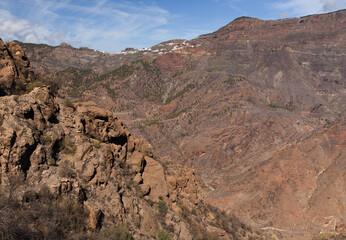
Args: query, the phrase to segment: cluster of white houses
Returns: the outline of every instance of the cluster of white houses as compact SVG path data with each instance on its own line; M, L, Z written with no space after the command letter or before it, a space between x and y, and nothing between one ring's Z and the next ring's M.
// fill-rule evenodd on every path
M120 55L134 54L139 52L143 52L143 54L153 53L162 54L170 52L177 52L180 50L182 50L188 48L192 48L199 47L202 45L198 44L191 43L185 40L186 41L184 41L180 43L174 42L162 43L158 45L159 49L144 48L138 49L131 48L127 48L119 53L109 55L113 56L117 55L122 54Z

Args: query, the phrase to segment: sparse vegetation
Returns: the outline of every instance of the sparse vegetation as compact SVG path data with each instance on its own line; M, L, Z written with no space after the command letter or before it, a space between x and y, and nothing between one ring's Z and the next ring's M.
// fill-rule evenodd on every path
M238 104L240 105L234 105L233 108L236 109L242 109L244 105L242 104Z
M74 103L69 99L65 98L67 99L64 99L64 102L63 102L65 106L71 108L75 109Z
M195 89L195 85L193 84L188 84L185 88L174 95L167 98L165 102L165 104L167 104L174 100L175 99L183 95L187 92L193 89L194 87Z
M69 68L63 70L59 72L57 72L57 75L68 75L70 79L71 77L73 80L73 82L72 82L75 87L80 87L80 86L84 81L88 81L88 79L92 77L93 70L91 68L87 69L81 69L73 67L69 67Z
M65 154L74 155L76 151L76 146L71 137L69 136L65 136L59 143L59 151L60 151Z
M101 144L99 140L95 139L92 139L92 144L94 148L99 149L101 148Z
M177 205L180 209L181 208L183 215L184 216L188 215L190 212L187 206L180 200L178 200Z
M44 138L44 142L47 143L51 143L52 141L52 140L51 136L47 135L45 135Z
M168 116L167 115L167 119L173 119L179 116L184 113L185 113L193 107L191 105L175 113L173 113Z
M221 110L217 112L212 113L212 117L217 117L222 115L225 114L230 111L230 107L225 107L227 108L224 108Z
M159 121L159 119L146 119L144 123L146 126L149 126L157 124Z
M75 177L75 172L73 171L71 163L67 161L63 161L63 162L59 164L58 170L58 174L60 177L67 178L71 178Z
M333 233L320 233L318 237L313 240L341 240L345 239L346 235L345 234Z
M38 193L34 192L26 192L22 202L12 198L6 198L4 195L0 194L0 239L12 240L19 239L73 239L73 237L85 231L87 215L81 204L66 196L57 198L53 197L47 188L43 187Z
M28 83L26 87L26 91L29 92L33 90L33 89L37 87L41 87L45 85L42 81L36 81Z
M164 229L160 229L158 230L157 239L160 240L169 240L171 239L169 233L167 233Z
M180 137L184 137L188 136L188 133L184 132L182 133L180 133Z
M282 109L290 111L293 111L294 109L294 105L292 101L290 101L290 102L285 105L285 106L274 104L270 103L272 104L268 104L268 106L274 109Z
M314 106L310 108L310 112L312 113L317 111L319 109L321 109L319 108L323 105L321 104L315 104Z
M273 104L268 104L269 107L276 109L280 108L283 109L284 107L279 105Z
M117 77L120 79L124 79L130 76L134 73L134 68L132 64L126 65L128 64L125 64L114 70L106 74L105 74L93 79L94 82L97 82L102 81L111 77Z
M21 67L23 68L20 68L20 71L26 80L29 76L29 72L30 73L29 69L25 67Z
M167 214L168 208L166 202L162 199L160 199L157 205L159 212L161 216L165 216Z
M131 240L132 238L132 236L127 225L127 224L122 223L120 224L115 224L108 226L102 228L100 232L96 238L98 240Z
M249 96L247 99L247 101L253 104L254 105L256 105L256 99L253 97Z
M56 166L56 160L54 158L50 157L49 157L47 161L48 165L51 166Z
M328 119L323 120L325 121L324 127L328 127L328 126L332 125L332 121Z
M228 79L222 82L224 83L231 84L229 85L234 85L239 82L247 80L246 79L246 77L242 75L234 75L232 76Z

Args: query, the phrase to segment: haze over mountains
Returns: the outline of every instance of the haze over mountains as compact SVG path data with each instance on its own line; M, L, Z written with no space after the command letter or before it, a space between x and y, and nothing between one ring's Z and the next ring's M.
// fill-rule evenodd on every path
M345 170L346 148L345 104L346 100L345 82L346 76L346 10L332 13L272 21L243 17L237 19L213 33L203 35L190 41L180 40L171 40L143 50L127 49L121 54L112 55L84 48L76 49L66 44L55 47L44 45L20 43L31 62L32 68L37 75L34 79L25 80L36 86L48 83L59 88L57 95L75 101L94 101L97 105L108 109L116 114L135 136L140 136L148 140L153 149L155 159L168 167L178 163L195 170L196 175L200 176L207 189L206 201L214 206L238 217L244 222L264 231L280 239L344 238L346 231L345 221L346 213ZM83 104L76 103L78 115L82 112ZM1 84L3 94L10 93ZM183 238L174 231L175 236Z

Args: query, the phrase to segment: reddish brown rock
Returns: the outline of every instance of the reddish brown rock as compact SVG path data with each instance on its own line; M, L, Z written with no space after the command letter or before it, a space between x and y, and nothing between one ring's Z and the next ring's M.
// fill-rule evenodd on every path
M161 56L158 56L156 59L155 64L160 70L169 74L173 74L178 72L179 71L183 70L185 66L184 59L180 54L169 53Z
M222 226L214 220L212 224L206 214L210 210L202 203L202 194L196 190L203 191L193 176L181 167L176 169L172 166L170 178L176 179L167 184L166 179L167 174L160 162L154 159L150 147L146 141L132 137L126 127L110 111L104 110L91 103L68 103L55 97L48 87L42 87L20 96L15 95L0 97L0 180L1 202L7 197L13 200L22 199L25 206L42 202L42 190L47 192L43 195L55 201L56 207L68 206L68 213L61 211L57 214L75 216L75 211L79 211L78 219L85 219L85 225L79 231L85 231L92 237L107 231L107 226L126 227L126 233L138 239L154 239L160 231L168 231L166 220L171 225L169 235L176 239L190 239L196 229L196 223L204 222L199 234L204 234L215 229L207 228L210 224ZM182 211L175 211L171 202L182 204L178 206ZM189 215L193 208L198 208L198 215ZM29 226L36 231L36 221ZM175 199L169 198L170 193L176 193ZM179 214L173 217L173 210ZM78 233L67 232L66 235ZM1 222L5 216L1 215Z
M160 197L165 199L168 195L168 190L163 167L160 163L149 157L145 157L145 167L142 175L143 179L143 183L149 186L150 186L150 193L149 197L152 201L157 202L159 201Z
M0 96L9 95L15 93L21 93L25 92L28 84L36 79L30 67L30 63L28 59L20 45L14 42L6 44L0 38Z

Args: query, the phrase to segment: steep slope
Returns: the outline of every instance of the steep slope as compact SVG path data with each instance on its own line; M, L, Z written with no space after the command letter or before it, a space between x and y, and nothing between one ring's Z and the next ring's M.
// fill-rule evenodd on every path
M101 57L115 67L111 71L99 64L74 65L71 69L45 64L60 54L52 52L44 61L38 59L32 63L37 69L44 65L42 73L49 72L46 76L58 81L61 87L60 93L67 96L90 100L115 111L124 121L131 131L148 139L162 162L177 162L193 168L209 188L209 202L266 230L284 234L289 239L310 239L320 233L345 234L345 189L344 172L341 167L345 149L344 134L346 67L345 63L346 45L346 10L333 13L273 21L266 21L250 18L239 18L214 33L204 35L190 41L174 40L162 43L147 51L129 50L123 54ZM70 50L75 53L68 55L69 62L77 61L79 50ZM27 48L29 56L38 51ZM330 171L319 172L330 165ZM85 59L92 59L92 54L86 54ZM324 197L331 199L332 203L323 201ZM334 228L325 227L326 222L330 223ZM314 143L311 148L301 147ZM329 177L335 173L336 178ZM34 45L33 49L41 48Z

